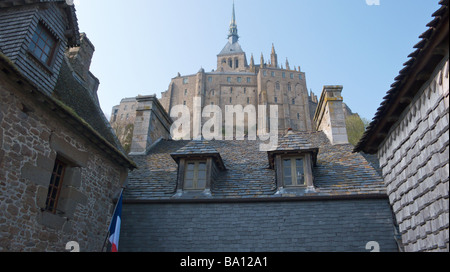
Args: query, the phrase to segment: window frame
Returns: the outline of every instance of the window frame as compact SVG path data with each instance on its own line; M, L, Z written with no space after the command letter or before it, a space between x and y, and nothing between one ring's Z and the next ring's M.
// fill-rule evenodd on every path
M30 41L27 48L27 52L35 59L46 68L51 70L54 64L56 53L60 45L59 39L54 35L51 32L45 25L45 24L39 21L33 33ZM50 38L54 42L51 47L47 42ZM44 42L44 48L42 48L39 44L41 40ZM36 48L40 49L40 56L35 52ZM50 50L47 54L45 51L45 47L49 47ZM42 33L45 34L48 38L44 41ZM43 55L47 56L47 60L43 60L42 57ZM37 35L37 40L34 39Z
M303 156L287 156L282 158L282 181L284 186L288 188L295 188L302 187L306 186L305 169L306 168L305 163L305 157ZM291 180L291 184L289 185L286 184L285 165L285 161L290 161L290 169L289 167L291 174L290 176ZM297 160L301 160L302 166L301 164L302 170L302 182L300 185L298 182Z
M188 160L184 163L186 164L184 174L183 186L183 190L188 191L203 191L207 189L208 177L208 161L206 160ZM204 185L205 186L199 187L199 178L200 164L204 164ZM187 188L186 186L188 179L187 175L190 172L193 172L192 182L192 186L191 188ZM194 168L193 171L189 171L189 165L191 165L194 164Z
M45 205L45 210L53 214L56 214L58 209L58 204L62 187L63 187L65 173L67 169L68 165L60 160L58 157L55 161L54 167L52 173L46 200ZM54 190L56 190L56 194L54 198L52 197ZM57 185L55 185L57 177L58 179L59 177L59 181ZM53 205L49 205L51 201L53 201ZM58 171L60 166L62 171Z

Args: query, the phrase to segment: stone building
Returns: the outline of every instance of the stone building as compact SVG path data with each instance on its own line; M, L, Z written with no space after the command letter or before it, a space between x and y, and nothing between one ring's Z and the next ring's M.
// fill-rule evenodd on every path
M260 151L261 140L205 141L173 141L166 127L171 123L151 122L153 115L163 116L167 115L155 97L139 97L135 127L133 145L137 148L130 155L139 168L130 173L123 200L120 250L124 252L145 251L209 252L294 251L370 251L372 243L381 251L398 251L401 246L397 242L394 221L383 181L376 166L362 154L352 152L353 146L344 142L341 126L344 117L341 95L342 86L325 86L314 121L322 131L298 132L291 130L280 139L277 148L268 152Z
M433 14L434 19L427 25L429 29L420 36L421 40L415 47L416 51L409 55L408 60L385 97L372 122L355 150L378 155L389 199L399 225L403 243L406 251L449 251L449 18L448 1L440 1L441 8Z
M80 34L74 6L62 1L44 1L34 0L26 1L9 0L0 2L0 251L65 251L67 242L74 241L78 243L81 251L101 251L114 207L114 201L123 186L129 171L137 166L125 155L109 124L100 109L97 96L99 81L88 69L95 49L84 33Z
M254 105L257 109L259 105L264 105L269 109L270 105L279 105L279 130L284 131L289 128L299 131L314 131L310 112L308 91L306 83L305 73L298 68L290 65L286 58L285 68L279 60L273 44L269 60L266 62L261 53L260 64L256 64L252 54L248 63L247 56L239 43L239 39L234 7L228 35L228 41L222 50L217 56L217 67L215 71L207 72L202 68L196 74L186 75L179 75L171 80L168 90L162 94L161 103L169 114L175 105L187 105L191 110L193 106L193 97L202 97L202 108L208 105L217 105L225 112L225 105Z

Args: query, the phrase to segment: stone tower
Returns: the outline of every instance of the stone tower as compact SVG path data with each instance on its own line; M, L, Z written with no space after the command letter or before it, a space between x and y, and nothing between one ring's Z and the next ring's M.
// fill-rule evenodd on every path
M202 97L202 108L211 105L219 106L224 114L227 105L236 106L241 104L244 108L248 105L253 105L258 112L258 106L265 106L267 114L272 105L278 106L279 131L284 132L289 128L298 131L313 131L312 118L315 109L310 109L305 73L295 68L291 69L289 64L286 60L286 68L279 67L278 56L273 43L270 54L269 63L265 63L263 53L261 53L260 64L256 64L253 54L248 65L246 54L240 45L237 24L235 7L233 3L231 19L227 36L228 40L226 44L217 56L217 69L207 73L202 67L196 74L186 75L178 75L172 79L167 91L162 93L161 104L169 114L176 105L184 105L191 109L191 118L194 105L193 101L194 97Z

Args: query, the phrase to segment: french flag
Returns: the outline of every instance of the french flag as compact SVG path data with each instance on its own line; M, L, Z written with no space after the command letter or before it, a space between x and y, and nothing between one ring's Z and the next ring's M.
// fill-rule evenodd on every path
M109 229L109 240L112 245L111 250L111 252L118 252L121 222L122 202L122 196L123 192L122 192L118 201Z

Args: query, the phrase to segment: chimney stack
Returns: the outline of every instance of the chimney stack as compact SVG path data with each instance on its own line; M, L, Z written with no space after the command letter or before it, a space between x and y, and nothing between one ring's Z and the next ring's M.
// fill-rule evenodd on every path
M333 145L342 144L348 144L348 138L345 119L345 115L343 109L343 99L341 94L344 86L324 86L315 114L314 119L316 131L323 131L327 136L330 141Z
M133 136L129 155L145 155L154 143L161 139L170 139L170 127L172 124L172 120L166 112L156 97L156 95L152 95L150 96L140 96L136 97L138 104L134 126Z

